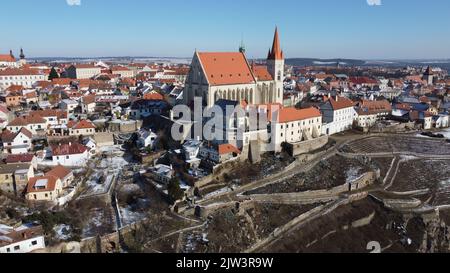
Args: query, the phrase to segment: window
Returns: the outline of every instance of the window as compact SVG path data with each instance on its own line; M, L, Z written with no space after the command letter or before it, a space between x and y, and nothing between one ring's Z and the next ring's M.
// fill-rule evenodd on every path
M69 159L69 156L66 156L66 159Z
M20 250L20 245L16 245L18 246L14 246L14 250Z
M11 252L10 248L7 248L7 253L10 253Z
M37 244L37 241L33 241L30 243L34 246L38 245Z

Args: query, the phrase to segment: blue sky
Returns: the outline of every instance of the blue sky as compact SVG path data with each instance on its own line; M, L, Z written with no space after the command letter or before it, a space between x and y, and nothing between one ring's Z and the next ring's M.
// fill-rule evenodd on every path
M450 58L450 0L294 0L146 0L15 0L2 2L0 52L6 53L11 48L16 52L22 45L28 56L157 56L191 57L195 49L207 51L235 51L243 36L249 57L265 57L272 40L275 25L279 26L281 43L287 57L387 59L426 58ZM80 5L68 5L67 1L81 1ZM381 5L369 5L367 1L381 1Z

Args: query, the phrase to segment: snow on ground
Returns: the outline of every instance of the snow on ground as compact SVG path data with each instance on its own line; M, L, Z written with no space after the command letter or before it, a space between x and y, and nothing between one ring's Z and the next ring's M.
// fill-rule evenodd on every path
M440 131L434 133L436 134L440 134L444 135L445 138L450 139L450 128L447 128L447 129ZM419 133L415 136L425 138L429 138L431 137L425 136L424 136L420 133Z
M357 167L352 167L346 171L346 183L350 183L361 177L361 172L360 174L361 168Z
M83 195L92 195L105 193L109 188L112 182L113 182L114 174L106 171L100 170L100 171L96 172L92 175L91 175L90 179L86 181L86 185L87 187L86 193ZM100 182L100 180L104 180L105 181Z
M226 193L231 192L232 189L228 188L230 187L225 187L223 188L222 188L218 190L212 192L205 195L203 198L208 198L218 195Z
M71 228L69 225L61 224L56 226L55 226L53 230L55 231L57 239L65 241L70 239L71 235Z
M145 218L147 214L146 213L145 211L139 211L141 210L133 211L133 209L129 206L128 206L124 208L122 207L120 207L120 211L122 223L122 226L124 226L132 224L141 220Z
M100 210L96 210L93 214L91 218L90 217L90 222L86 225L84 227L82 233L83 238L85 238L95 236L97 235L97 228L101 226L102 224L103 219L104 215L102 211Z
M404 162L408 161L420 159L418 157L407 155L401 155L400 158L401 161Z

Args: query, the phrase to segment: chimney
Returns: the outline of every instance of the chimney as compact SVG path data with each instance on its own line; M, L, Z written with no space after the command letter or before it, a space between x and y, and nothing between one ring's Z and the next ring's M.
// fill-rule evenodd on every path
M335 100L337 103L339 99L338 100L338 96L337 94Z
M72 142L69 142L69 146L73 145L72 144Z

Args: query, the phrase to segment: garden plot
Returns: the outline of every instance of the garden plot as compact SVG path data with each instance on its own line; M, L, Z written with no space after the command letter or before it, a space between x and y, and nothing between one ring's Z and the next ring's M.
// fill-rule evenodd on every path
M388 157L384 158L371 158L371 161L375 167L380 169L380 175L381 179L384 179L386 177L387 173L391 167L391 166L393 159L392 157Z
M231 209L223 209L218 211L212 215L211 220L207 226L194 232L188 232L184 234L182 239L183 243L182 251L186 253L239 253L249 248L258 241L265 238L276 229L283 226L300 215L320 205L321 204L301 205L286 205L264 204L256 203L248 207L239 209L239 212Z
M267 246L260 252L277 253L370 253L367 249L367 244L372 241L376 241L380 243L385 252L399 253L410 252L416 252L420 247L423 241L424 235L424 225L420 218L414 218L406 222L402 214L391 211L385 208L379 203L370 198L367 198L338 208L332 213L327 214L312 220L300 228L291 232L282 235L276 243Z
M450 154L450 144L442 140L431 139L407 136L389 136L383 137L372 137L354 141L347 144L341 149L344 152L360 154L383 153L391 153L395 152L400 153L405 153L409 152L414 153L434 155L446 155Z
M246 195L257 194L288 193L330 189L353 181L365 173L372 170L369 165L363 163L357 159L351 159L340 156L334 156L329 159L319 162L314 168L307 172L300 173L281 182L268 185L245 193Z
M86 188L83 197L107 193L110 188L119 175L126 166L130 164L130 159L124 157L124 152L120 150L118 146L108 146L101 148L101 152L100 159L90 162L89 167L93 170L92 174L86 182Z
M391 191L403 192L420 190L425 189L430 189L430 192L434 197L432 201L432 205L439 205L450 204L450 160L428 160L413 159L400 162L400 168L394 181L393 185L388 189Z

